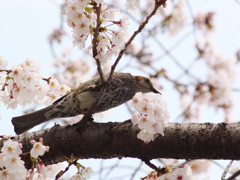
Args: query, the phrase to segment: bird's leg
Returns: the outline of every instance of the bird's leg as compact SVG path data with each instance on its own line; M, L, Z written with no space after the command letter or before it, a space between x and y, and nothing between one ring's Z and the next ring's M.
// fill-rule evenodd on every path
M87 112L88 113L84 114L83 118L80 120L80 124L85 123L91 121L93 121L94 120L92 116L93 115L92 113L96 108L98 105L98 104L101 100L103 94L104 94L109 83L105 81L103 86L102 87L100 92L98 96L96 101L92 106Z
M91 123L94 119L93 118L93 114L87 114L89 113L85 114L81 120L80 119L79 124L86 124L86 123L91 121Z

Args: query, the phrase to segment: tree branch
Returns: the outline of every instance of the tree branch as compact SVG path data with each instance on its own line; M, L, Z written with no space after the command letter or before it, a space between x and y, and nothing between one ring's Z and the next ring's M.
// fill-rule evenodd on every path
M157 139L151 143L147 144L136 138L136 136L139 130L135 127L133 127L131 122L128 120L122 123L98 123L90 122L83 124L63 127L59 126L55 126L49 129L41 130L36 132L15 137L14 138L23 144L23 152L29 152L32 146L29 141L33 139L38 140L41 136L44 140L44 144L50 146L50 150L41 158L45 164L51 164L63 161L72 154L77 158L83 159L94 158L101 158L103 159L128 157L151 160L157 158L191 159L232 159L239 160L240 158L240 135L240 124L236 123L230 124L222 123L218 124L206 123L170 123L166 129L165 128L164 136L159 135ZM27 168L31 168L31 163L28 156L22 156L23 159Z
M163 5L163 7L166 3L166 0L155 0L155 5L152 11L151 12L142 23L142 24L139 25L138 29L134 32L130 38L125 44L124 48L119 52L118 56L115 61L111 68L110 74L109 75L108 80L112 80L111 79L116 67L123 55L127 49L127 48L135 38L144 28L148 23L152 16L154 16L160 6Z
M97 53L98 40L100 25L101 25L100 18L101 9L101 5L100 3L98 7L97 4L94 4L94 7L96 11L97 17L96 24L96 28L94 29L94 33L93 38L94 36L92 43L93 44L92 47L93 57L95 60L97 65L97 69L101 80L103 82L105 82L102 70L101 65L99 58L97 58L98 52Z

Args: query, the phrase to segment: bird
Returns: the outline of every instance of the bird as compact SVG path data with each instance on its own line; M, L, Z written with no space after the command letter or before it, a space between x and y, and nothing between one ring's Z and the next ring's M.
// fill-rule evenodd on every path
M104 83L99 76L86 82L82 84L78 87L67 94L61 97L57 100L51 105L47 107L31 113L20 116L14 117L12 119L12 124L13 124L15 133L18 135L40 124L56 118L73 117L82 114L87 114L90 110L92 114L105 111L112 108L116 107L128 101L138 92L146 93L150 92L162 94L154 88L152 83L148 78L141 76L134 76L129 73L114 72L112 76L111 80ZM105 80L109 76L107 74L103 76ZM104 89L101 93L101 91L104 86ZM92 108L94 104L96 107Z

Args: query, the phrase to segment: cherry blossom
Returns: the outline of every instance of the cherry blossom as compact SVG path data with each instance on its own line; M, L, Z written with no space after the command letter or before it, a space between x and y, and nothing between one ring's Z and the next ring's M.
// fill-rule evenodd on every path
M7 62L3 56L0 56L0 70L4 70L6 67L8 63ZM6 80L7 74L7 72L6 71L2 71L1 73L0 71L0 85L4 84Z
M147 143L154 140L158 135L159 134L164 135L164 129L167 125L168 119L169 119L169 115L167 109L166 104L162 99L161 95L152 93L146 93L144 94L140 92L135 94L133 98L133 105L139 113L140 114L134 114L131 120L133 124L137 126L141 130L137 136L140 139Z
M156 172L155 171L150 173L147 177L143 178L145 180L197 180L199 179L192 175L192 173L191 166L187 165L184 166L182 166L174 168L168 168L167 172L161 175Z
M100 22L99 34L97 40L97 57L101 62L104 65L107 61L111 59L112 55L118 54L123 47L126 40L125 40L127 29L129 25L128 18L125 16L118 20L113 20L113 15L115 16L118 11L110 10L107 6L103 4L101 9L100 16L101 21ZM96 27L97 22L97 16L95 10L95 6L89 2L83 1L68 0L65 4L65 13L67 17L67 24L72 28L73 36L73 43L78 46L79 49L85 48L85 45L89 36L93 39L94 31ZM116 34L121 40L116 42ZM104 1L94 1L98 4L100 4Z
M195 16L194 20L198 28L205 34L207 34L213 31L215 27L214 26L213 20L215 13L213 12L208 12L206 13L200 12Z
M25 62L13 67L9 71L8 75L7 74L0 74L0 79L1 83L0 84L2 87L0 93L0 101L7 105L8 107L13 108L17 107L19 105L40 104L48 105L55 101L58 98L62 96L71 91L71 88L65 84L60 84L56 79L52 78L49 79L49 83L42 84L43 80L44 79L40 73L40 67L37 62L34 58L27 58ZM3 67L6 67L6 62L5 64ZM7 82L5 78L8 76L7 80ZM3 71L2 73L7 72Z
M211 167L212 163L210 160L193 160L188 163L190 166L192 170L193 175L194 174L198 174L203 172L207 172L210 167Z
M4 142L4 146L2 147L1 152L5 155L10 157L13 156L18 156L21 152L22 154L22 151L18 142L14 141L10 139L9 139Z
M44 145L40 142L35 142L37 143L34 143L33 147L30 152L30 155L35 158L38 158L38 156L42 156L44 155L47 150L48 152L49 147Z
M162 23L163 27L167 29L171 36L175 35L179 32L185 27L186 21L186 17L184 9L185 9L185 1L183 0L179 0L178 3L173 6L172 11L168 12L169 9L163 9L166 10L161 13L161 14L164 18L163 22Z
M9 139L5 141L1 150L0 157L0 179L18 179L22 180L25 179L27 172L27 171L25 168L24 163L19 156L22 152L21 149L21 145L17 142L10 139Z
M130 1L126 0L126 1L125 5L129 13L133 14L134 15L140 15L140 0L132 0Z
M85 180L89 178L90 178L90 177L93 172L91 168L89 168L81 167L77 173L68 180Z

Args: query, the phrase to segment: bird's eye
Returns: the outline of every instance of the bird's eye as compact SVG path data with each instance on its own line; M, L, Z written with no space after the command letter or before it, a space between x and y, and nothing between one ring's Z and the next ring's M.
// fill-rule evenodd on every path
M150 81L147 77L145 80L145 82L150 83Z

